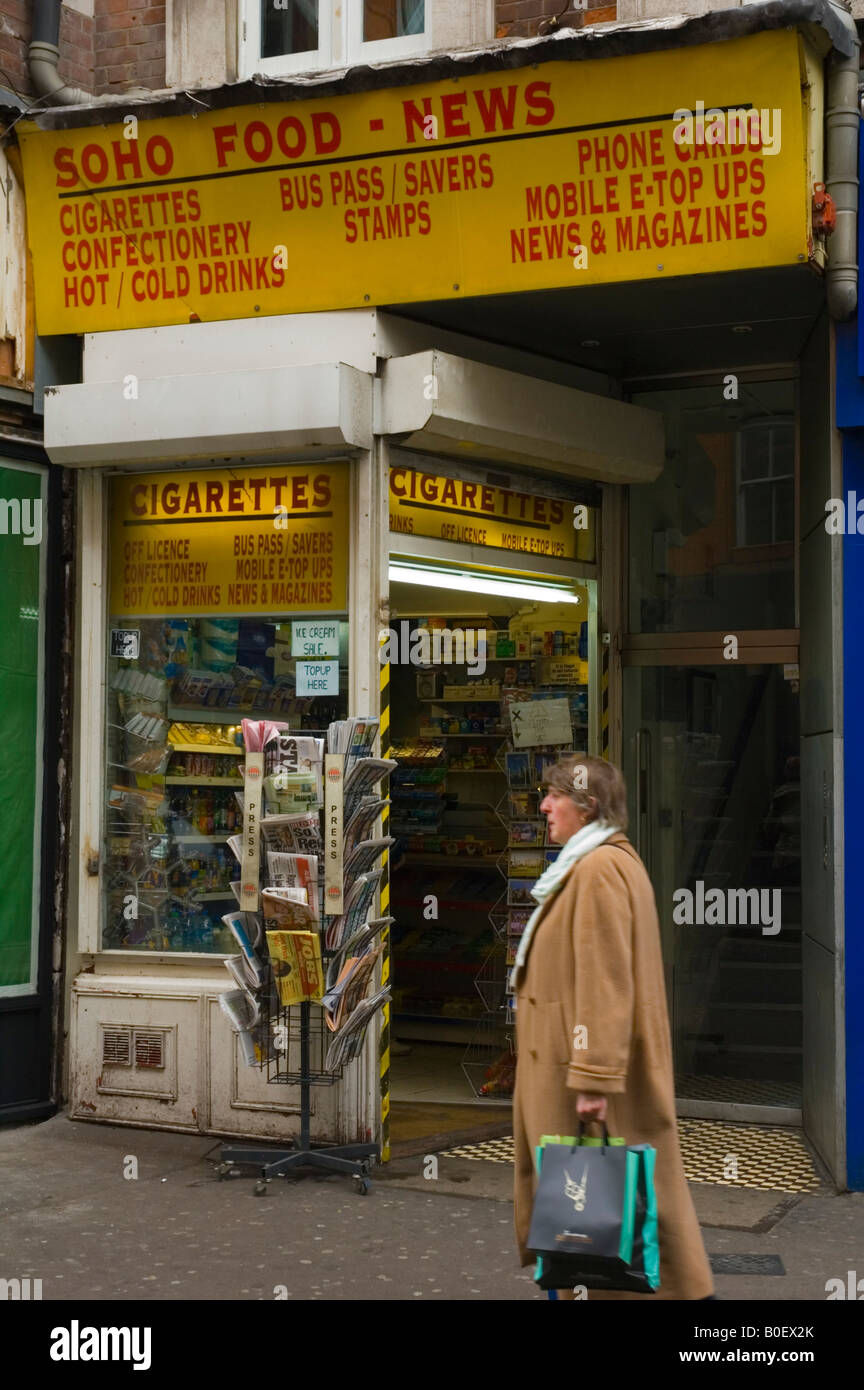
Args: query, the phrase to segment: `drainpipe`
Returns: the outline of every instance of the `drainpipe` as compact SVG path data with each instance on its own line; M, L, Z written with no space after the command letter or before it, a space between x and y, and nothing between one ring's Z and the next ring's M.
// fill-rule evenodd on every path
M836 207L836 228L827 240L827 302L830 315L835 320L846 320L856 312L858 295L857 236L858 196L858 137L860 121L858 89L859 75L859 43L855 23L847 8L832 0L831 7L839 21L848 32L852 53L847 57L834 50L828 60L825 169L826 188Z
M80 89L66 85L57 72L59 57L59 35L61 0L32 0L32 31L28 54L29 72L36 91L52 105L75 105L93 102L92 95Z

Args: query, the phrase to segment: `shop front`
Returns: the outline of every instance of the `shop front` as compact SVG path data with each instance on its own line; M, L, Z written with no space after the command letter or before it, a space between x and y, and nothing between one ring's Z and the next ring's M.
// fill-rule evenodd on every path
M341 1085L317 1094L313 1137L388 1141L400 1103L506 1106L514 1071L505 975L548 856L538 794L548 759L575 748L621 762L631 790L631 829L659 895L682 1113L811 1124L832 1171L843 1169L821 1083L837 1073L837 1053L814 1041L815 997L807 993L808 902L834 933L837 912L814 899L811 800L823 751L812 706L799 712L822 563L801 545L800 500L809 468L830 449L824 227L813 222L810 193L823 178L823 30L771 29L688 50L633 51L580 62L578 86L561 43L510 49L506 81L489 55L369 73L367 91L347 93L336 78L314 96L286 84L220 89L194 120L183 95L148 106L137 149L101 109L48 114L22 135L29 198L66 237L65 269L52 238L34 242L42 331L85 334L83 382L55 391L45 421L50 457L79 471L79 668L73 996L70 1089L75 1117L274 1137L296 1126L294 1096L241 1065L217 1000L226 983L221 919L232 868L224 847L236 827L236 724L251 713L312 732L345 715L380 715L380 752L396 761L382 830L394 839L378 905L394 918L381 978L393 988L379 1027ZM713 889L769 904L764 922L686 917L686 901ZM307 686L300 631L332 626L321 686ZM711 140L691 118L699 101L727 114Z

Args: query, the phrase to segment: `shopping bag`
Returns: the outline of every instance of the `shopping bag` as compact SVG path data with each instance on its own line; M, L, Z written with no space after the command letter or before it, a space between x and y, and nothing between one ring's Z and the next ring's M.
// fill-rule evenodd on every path
M604 1125L603 1141L584 1138L582 1124L578 1137L543 1136L537 1151L538 1180L527 1247L538 1256L535 1278L542 1289L569 1288L579 1284L590 1289L653 1293L660 1283L654 1172L656 1151L649 1145L628 1145L622 1140L610 1140Z

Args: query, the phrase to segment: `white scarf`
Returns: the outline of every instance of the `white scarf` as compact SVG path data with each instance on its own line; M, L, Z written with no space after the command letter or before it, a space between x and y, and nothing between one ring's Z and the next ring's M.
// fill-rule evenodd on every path
M619 827L600 821L593 821L585 825L565 843L556 859L539 878L530 894L538 903L526 926L521 939L511 977L511 990L526 960L531 938L547 900L559 891L564 879L574 864L619 831Z

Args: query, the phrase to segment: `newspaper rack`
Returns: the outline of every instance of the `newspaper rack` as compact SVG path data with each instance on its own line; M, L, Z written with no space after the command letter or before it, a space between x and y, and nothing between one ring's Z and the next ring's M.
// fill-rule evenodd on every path
M270 964L261 990L260 1024L256 1029L260 1067L266 1070L268 1083L300 1086L300 1132L287 1148L222 1145L220 1153L219 1178L228 1178L235 1164L253 1164L261 1169L254 1194L265 1195L269 1181L297 1169L351 1175L359 1194L368 1193L370 1172L380 1155L379 1144L368 1142L328 1145L312 1144L310 1123L312 1086L330 1086L340 1080L346 1067L358 1057L365 1041L367 1024L389 995L389 989L366 991L372 996L363 1007L368 1016L360 1027L344 1036L337 1063L328 1065L335 1035L326 1028L323 1005L309 1001L288 1005L280 1004ZM342 882L342 823L344 800L342 775L326 778L326 822L335 814L339 835L339 853L334 855L339 882L335 887L333 866L328 862L323 897L332 912L320 917L321 955L325 974L350 945L385 929L392 919L379 919L366 925L346 919L345 941L337 946L327 946L328 927L337 917L331 908L347 906L348 886ZM329 771L335 761L340 774L345 760L329 753L326 762ZM327 836L325 827L323 859L329 861ZM370 746L354 756L371 756ZM297 730L300 736L323 731ZM380 782L385 785L390 773L383 772Z

